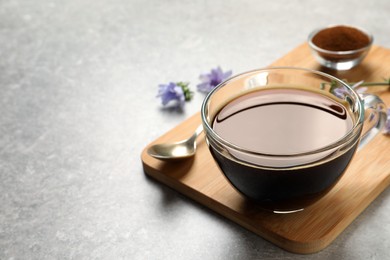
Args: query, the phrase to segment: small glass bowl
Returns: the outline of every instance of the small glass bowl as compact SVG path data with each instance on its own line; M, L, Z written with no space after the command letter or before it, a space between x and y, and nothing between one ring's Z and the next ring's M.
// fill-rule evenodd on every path
M315 30L309 34L308 41L309 45L314 56L319 63L325 67L337 70L347 70L352 68L360 64L365 57L369 51L372 45L373 41L373 36L365 30L357 27L349 26L345 26L348 27L353 28L358 30L365 34L369 39L369 43L364 47L359 49L344 51L336 51L326 50L319 47L314 44L312 40L316 34L325 29L335 27L340 25L338 25L321 28Z

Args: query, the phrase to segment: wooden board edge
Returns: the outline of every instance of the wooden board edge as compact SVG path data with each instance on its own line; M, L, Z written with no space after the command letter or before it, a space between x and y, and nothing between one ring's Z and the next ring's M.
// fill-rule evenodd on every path
M361 202L355 211L341 222L337 223L336 227L330 232L321 237L315 239L311 241L304 241L304 242L292 240L275 234L267 234L266 230L259 230L259 227L251 225L243 220L240 214L223 204L184 184L175 179L160 173L147 165L147 162L154 159L147 155L146 150L148 146L158 140L153 141L142 151L141 158L145 174L150 177L160 182L200 204L200 205L210 209L220 215L253 232L283 249L292 253L305 254L309 254L316 253L324 249L328 246L362 213L390 184L390 175L382 182L376 190L371 190L370 199L364 202ZM293 53L303 48L307 48L307 43L302 43L268 66L278 66L279 63L287 64L283 61ZM195 124L191 122L193 117L199 117L200 111L191 116L178 125L179 127L183 124ZM373 46L371 51L375 51L378 49L386 49L379 46ZM176 128L174 128L158 138L160 138L167 135Z

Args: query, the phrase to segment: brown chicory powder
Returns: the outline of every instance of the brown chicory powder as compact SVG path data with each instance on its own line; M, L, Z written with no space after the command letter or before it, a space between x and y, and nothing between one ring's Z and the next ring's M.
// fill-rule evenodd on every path
M319 48L331 51L345 51L356 50L365 47L370 44L370 39L368 35L361 31L355 28L346 26L336 26L321 30L313 37L312 42Z

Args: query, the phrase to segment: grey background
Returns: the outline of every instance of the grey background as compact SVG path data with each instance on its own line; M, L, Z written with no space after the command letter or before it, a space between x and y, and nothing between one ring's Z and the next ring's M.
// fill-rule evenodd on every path
M302 259L390 259L390 194L388 188L326 249L316 254L304 256L289 253L166 187L146 177L141 166L140 153L146 145L199 110L204 96L195 90L199 74L219 65L236 73L266 66L306 40L310 31L319 26L344 23L363 27L372 32L378 45L389 47L390 1L286 1L208 1L106 0L38 1L0 0L0 259ZM160 101L156 97L158 84L181 80L190 81L196 97L180 112L161 109Z

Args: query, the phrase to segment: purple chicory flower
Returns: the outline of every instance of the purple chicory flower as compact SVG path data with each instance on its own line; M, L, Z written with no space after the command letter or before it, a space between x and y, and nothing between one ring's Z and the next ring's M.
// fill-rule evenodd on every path
M385 134L389 134L390 136L390 108L388 108L387 111L387 120L384 128L384 132Z
M334 88L333 91L334 95L339 98L343 99L346 93L347 93L345 89L343 88Z
M189 83L178 82L178 83L171 82L167 84L160 84L159 87L159 91L157 97L161 97L162 105L165 106L169 106L176 107L182 109L183 109L184 105L185 105L185 101L189 101L192 97L192 93L188 87Z
M348 91L343 88L334 88L333 91L334 95L338 97L339 98L343 99L347 93L347 92ZM365 92L367 88L358 88L354 90L357 92L355 93L361 94L365 93Z
M232 71L223 72L221 68L217 66L217 68L211 70L210 73L202 74L200 76L201 83L197 85L198 92L199 91L205 93L209 92L219 84L223 81L230 77L232 75Z
M185 101L184 93L182 88L175 83L171 82L167 84L160 84L159 87L159 91L157 97L161 97L163 107L164 106L168 106L168 104L172 104L175 107L177 107L181 109L184 107Z
M335 96L342 99L344 98L347 91L345 88L336 88L336 86L334 82L332 82L331 85L331 92L333 92ZM361 81L359 82L352 85L351 84L351 88L355 90L358 94L360 94L364 93L367 89L366 87L360 87L364 82L365 81Z
M368 82L366 83L362 81L356 83L350 86L357 91L356 92L360 94L365 93L365 92L368 88L366 87L383 86L389 86L389 90L390 88L390 78L385 79L385 77L384 82ZM337 83L333 82L329 85L331 85L330 92L334 93L334 95L340 98L344 98L345 94L346 94L345 89L340 88L336 88L336 84ZM384 134L390 135L390 108L387 108L387 118L383 131ZM371 114L371 116L369 120L370 122L373 118L375 114Z

